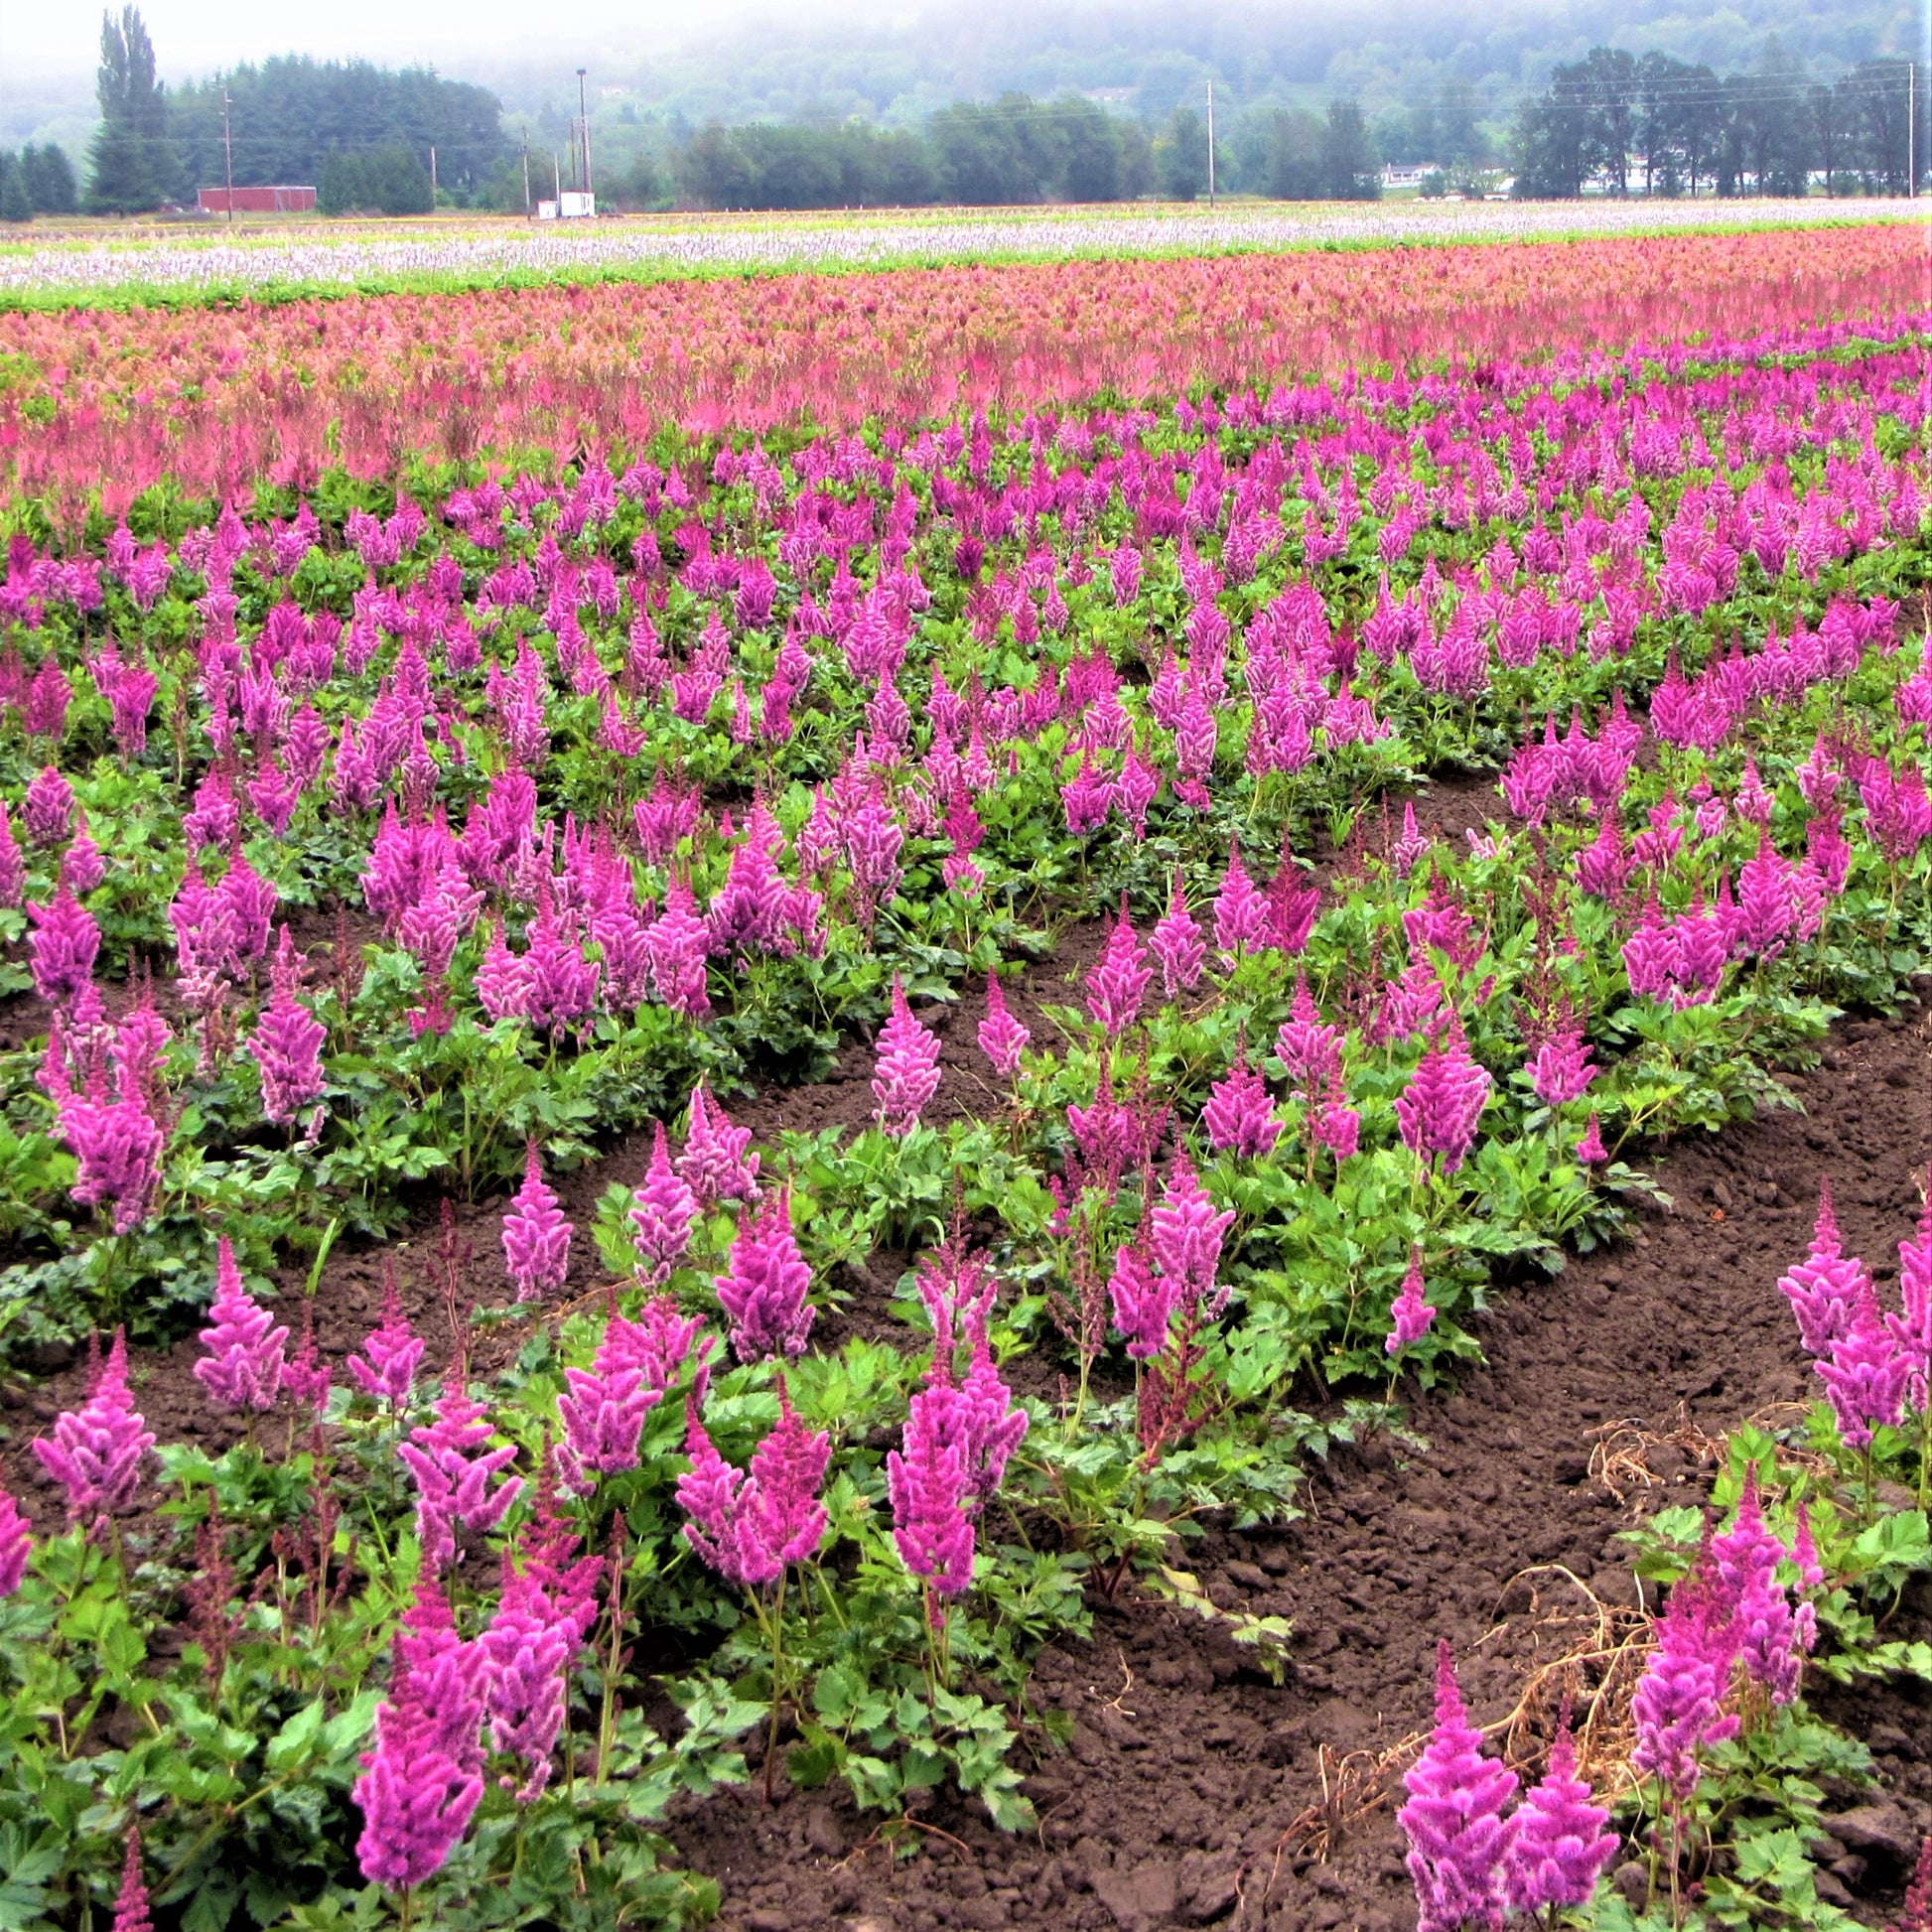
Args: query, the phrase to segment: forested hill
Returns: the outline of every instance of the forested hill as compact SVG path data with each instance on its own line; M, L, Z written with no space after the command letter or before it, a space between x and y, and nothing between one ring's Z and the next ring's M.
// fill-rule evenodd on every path
M235 180L255 183L320 181L334 156L407 150L419 159L435 148L439 183L462 193L479 186L510 151L497 96L484 86L441 78L429 69L385 69L363 61L322 63L305 57L280 57L180 87L170 98L169 131L191 187L223 180L222 89L228 88Z

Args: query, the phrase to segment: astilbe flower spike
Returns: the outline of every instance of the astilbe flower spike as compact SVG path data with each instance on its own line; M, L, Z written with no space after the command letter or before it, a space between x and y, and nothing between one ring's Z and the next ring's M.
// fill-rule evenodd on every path
M1905 1892L1901 1916L1888 1928L1888 1932L1932 1932L1932 1834L1922 1839L1912 1881Z
M149 1892L144 1880L141 1837L138 1829L131 1827L128 1832L120 1884L116 1900L111 1932L153 1932Z
M671 1299L662 1296L647 1304L633 1323L613 1309L591 1369L565 1368L567 1391L557 1399L566 1438L558 1452L559 1464L578 1493L589 1493L596 1476L637 1466L642 1426L690 1355L703 1322L697 1317L683 1318Z
M1901 1310L1883 1318L1907 1370L1907 1394L1910 1405L1921 1413L1932 1411L1932 1202L1924 1208L1913 1239L1898 1244Z
M1274 1112L1273 1099L1262 1077L1250 1068L1244 1048L1224 1078L1213 1086L1201 1120L1210 1145L1218 1151L1231 1152L1245 1158L1256 1158L1271 1153L1284 1128Z
M363 1394L399 1409L408 1403L412 1393L415 1373L425 1349L425 1342L415 1334L401 1308L393 1266L386 1268L381 1321L364 1339L361 1354L348 1356L346 1366L351 1379Z
M1896 1426L1901 1420L1911 1365L1880 1317L1872 1290L1867 1282L1858 1291L1849 1325L1833 1338L1828 1359L1816 1361L1814 1370L1824 1382L1842 1443L1852 1450L1863 1450L1870 1444L1874 1428Z
M760 1197L759 1184L759 1155L748 1151L753 1131L735 1126L723 1107L707 1094L702 1080L692 1089L684 1148L676 1163L678 1173L689 1185L701 1207L727 1200L755 1202Z
M438 1576L456 1557L455 1531L459 1525L480 1535L496 1527L523 1487L522 1477L507 1474L491 1488L491 1483L517 1455L514 1443L484 1450L492 1432L482 1405L471 1400L465 1388L461 1357L451 1365L431 1424L417 1426L395 1451L417 1482L416 1528L427 1573Z
M693 1467L677 1482L676 1497L690 1519L683 1528L685 1538L711 1568L738 1586L758 1590L775 1583L787 1564L808 1559L818 1550L829 1518L819 1496L830 1452L828 1433L810 1431L792 1409L782 1375L778 1379L781 1418L753 1453L749 1470L743 1473L724 1461L705 1430L695 1397L687 1407L687 1451Z
M1164 996L1171 1001L1199 984L1206 957L1206 943L1186 904L1181 875L1177 867L1173 875L1167 914L1155 924L1148 947L1162 971Z
M1176 1144L1161 1198L1152 1208L1150 1245L1155 1263L1165 1275L1205 1297L1213 1294L1223 1238L1235 1217L1233 1209L1216 1212L1197 1177L1183 1146Z
M273 1325L272 1316L247 1293L228 1236L218 1238L216 1291L209 1310L209 1321L199 1337L206 1355L194 1364L194 1372L217 1410L265 1412L274 1406L284 1373L288 1327Z
M1738 1647L1720 1586L1700 1568L1675 1587L1663 1618L1658 1623L1656 1648L1633 1697L1631 1710L1638 1739L1631 1760L1639 1775L1655 1777L1678 1805L1694 1791L1700 1774L1699 1752L1735 1734L1740 1721L1722 1709Z
M977 1031L978 1043L999 1077L1011 1079L1018 1073L1023 1053L1031 1038L1031 1033L1009 1010L997 973L989 971L986 996L987 1012Z
M451 1749L407 1664L398 1656L387 1699L376 1711L375 1748L361 1757L362 1773L350 1793L365 1820L357 1845L358 1863L366 1881L402 1891L418 1886L439 1871L466 1831L484 1788L479 1768Z
M766 1206L749 1210L742 1219L731 1253L729 1274L715 1278L715 1290L730 1320L732 1345L741 1361L801 1353L816 1312L807 1299L811 1274L799 1251L792 1228L788 1186L781 1188Z
M1395 1106L1402 1140L1424 1163L1434 1154L1442 1154L1444 1173L1456 1173L1469 1152L1491 1086L1490 1075L1469 1054L1459 1027L1454 1024L1445 1045L1426 1051Z
M1171 1276L1155 1274L1140 1248L1124 1245L1117 1248L1109 1289L1114 1327L1125 1337L1127 1354L1135 1360L1148 1360L1160 1354L1167 1345L1173 1314L1184 1291L1184 1284Z
M1449 1645L1439 1643L1435 1728L1419 1760L1404 1779L1409 1798L1396 1817L1410 1845L1407 1861L1419 1901L1419 1932L1499 1932L1505 1916L1505 1875L1514 1837L1504 1810L1517 1788L1516 1773L1481 1755L1481 1732L1468 1722L1456 1682Z
M691 1186L674 1169L669 1154L665 1129L661 1121L655 1124L652 1155L643 1184L634 1191L627 1217L631 1225L640 1278L647 1286L660 1286L687 1254L691 1229L698 1213L698 1200Z
M31 1526L14 1497L4 1487L0 1487L0 1599L17 1591L25 1575L32 1548Z
M272 973L271 995L247 1046L259 1066L264 1116L274 1125L286 1127L320 1098L326 1084L320 1056L327 1030L295 996L304 961L294 948L291 930L284 924Z
M1861 1295L1871 1286L1868 1274L1860 1258L1846 1256L1834 1214L1828 1175L1821 1183L1819 1208L1808 1258L1794 1265L1777 1284L1792 1308L1805 1349L1815 1357L1825 1358L1840 1335L1849 1332Z
M1434 1321L1438 1310L1427 1301L1424 1281L1422 1249L1416 1245L1412 1248L1409 1266L1399 1293L1392 1306L1392 1326L1385 1342L1385 1351L1393 1358L1412 1346L1428 1332Z
M562 1289L567 1278L573 1226L563 1212L556 1193L545 1180L537 1143L533 1137L527 1142L524 1179L502 1221L501 1237L507 1277L515 1288L518 1304L540 1303L546 1295Z
M1618 1837L1606 1830L1608 1810L1590 1802L1590 1785L1576 1774L1574 1738L1568 1721L1560 1724L1543 1780L1527 1792L1511 1819L1511 1841L1505 1867L1505 1896L1510 1910L1533 1915L1550 1909L1582 1906L1590 1897L1599 1875L1618 1848Z
M1586 1131L1576 1145L1577 1158L1587 1166L1598 1166L1608 1162L1609 1156L1601 1138L1598 1116L1594 1111L1589 1117Z
M101 935L95 919L64 886L50 904L29 903L26 908L33 930L29 939L29 961L37 995L54 1007L68 1009L90 981Z
M878 1038L878 1053L872 1088L879 1105L875 1116L884 1132L895 1137L909 1134L918 1124L923 1109L931 1102L940 1082L939 1058L941 1045L938 1037L918 1022L908 1008L898 976L894 977L891 1014Z
M941 1618L937 1599L961 1594L970 1587L977 1534L971 1508L973 1489L960 1414L965 1400L957 1389L941 1384L926 1387L912 1397L899 1450L888 1451L888 1488L893 1512L895 1544L908 1572L929 1587L929 1618L936 1628Z
M1569 1028L1540 1044L1532 1063L1532 1085L1538 1099L1553 1110L1583 1096L1599 1071L1591 1062L1589 1048L1580 1028Z
M1110 928L1103 952L1088 976L1086 998L1088 1013L1110 1037L1118 1037L1138 1019L1153 969L1147 962L1147 953L1134 930L1124 894L1117 918Z
M117 1327L107 1357L94 1374L87 1399L78 1411L63 1413L55 1422L52 1440L38 1439L31 1445L44 1469L66 1490L69 1522L96 1522L132 1503L143 1461L157 1441L134 1406L128 1385L125 1332Z

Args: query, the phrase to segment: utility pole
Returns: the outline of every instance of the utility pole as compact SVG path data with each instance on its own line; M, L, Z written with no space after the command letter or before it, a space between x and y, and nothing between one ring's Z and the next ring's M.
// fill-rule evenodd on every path
M1211 77L1206 84L1207 184L1211 212L1214 208L1216 201L1214 135L1213 88Z
M429 172L432 189L432 212L436 207L438 188L436 148L432 143L428 149L429 157Z
M1915 62L1907 61L1907 165L1908 199L1916 199L1917 166L1915 113Z
M526 221L531 215L531 203L529 165L529 151L527 133L523 135L522 148L522 174L524 207Z
M553 200L560 204L561 187L560 158L553 150Z
M224 159L224 178L227 207L228 226L233 227L235 215L233 200L231 128L230 123L230 95L224 80L222 100Z
M581 189L587 195L592 192L589 125L587 101L587 69L581 66L577 70L580 88Z

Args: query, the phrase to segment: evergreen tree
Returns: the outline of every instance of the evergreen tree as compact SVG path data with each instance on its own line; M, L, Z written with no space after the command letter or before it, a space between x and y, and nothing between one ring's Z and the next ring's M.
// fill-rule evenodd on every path
M119 20L103 13L97 91L101 124L90 149L89 212L119 213L146 211L178 192L180 167L168 137L168 106L165 86L157 79L154 50L137 7L124 5Z
M1208 143L1203 119L1192 107L1177 107L1165 133L1155 144L1156 166L1162 194L1172 201L1191 202L1206 192L1208 181Z
M28 221L32 217L33 209L22 162L10 152L0 151L0 220L11 223Z
M70 214L78 209L78 195L73 169L65 150L55 142L38 148L31 144L22 150L21 162L29 198L37 213Z
M1380 196L1379 164L1359 105L1351 100L1330 101L1321 134L1320 169L1323 197L1343 201L1377 200Z

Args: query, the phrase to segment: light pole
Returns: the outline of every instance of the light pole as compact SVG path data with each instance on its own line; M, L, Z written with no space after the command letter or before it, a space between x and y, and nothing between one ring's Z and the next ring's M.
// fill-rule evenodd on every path
M1207 182L1211 213L1214 209L1216 198L1215 181L1213 88L1211 77L1206 84Z
M230 112L230 94L224 81L222 100L224 160L224 177L228 223L231 229L234 221Z
M576 70L580 84L581 188L587 196L592 192L590 152L590 140L587 101L586 68L581 67Z

